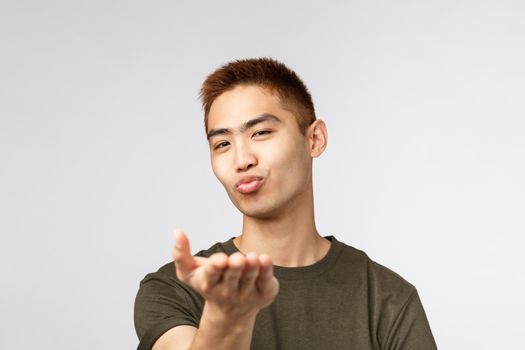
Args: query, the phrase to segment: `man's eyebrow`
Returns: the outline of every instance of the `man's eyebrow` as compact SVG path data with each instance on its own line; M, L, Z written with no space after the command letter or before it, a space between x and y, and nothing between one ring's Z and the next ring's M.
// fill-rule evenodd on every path
M272 114L268 113L264 113L264 114L249 120L242 124L239 130L241 133L247 130L260 123L267 121L282 122L279 118ZM208 140L213 137L218 135L231 134L232 130L228 128L216 128L210 130L207 134L207 138Z

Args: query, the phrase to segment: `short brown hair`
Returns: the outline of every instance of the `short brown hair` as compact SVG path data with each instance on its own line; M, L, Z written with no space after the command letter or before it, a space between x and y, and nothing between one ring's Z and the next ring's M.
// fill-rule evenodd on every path
M222 66L207 77L202 86L200 92L200 96L205 115L204 122L206 132L208 124L208 117L211 106L215 99L223 93L232 89L240 85L257 85L268 89L277 94L284 108L290 110L295 116L299 126L300 131L305 134L307 127L316 120L315 111L312 98L306 86L293 70L290 69L282 63L272 58L254 58L250 59L243 59L232 61Z

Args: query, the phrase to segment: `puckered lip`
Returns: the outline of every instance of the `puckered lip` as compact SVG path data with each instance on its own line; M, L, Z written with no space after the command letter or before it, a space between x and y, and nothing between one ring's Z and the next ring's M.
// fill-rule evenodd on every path
M259 181L263 180L263 177L251 175L249 175L241 178L235 185L236 188L240 187L238 186L244 183L248 183L254 181Z

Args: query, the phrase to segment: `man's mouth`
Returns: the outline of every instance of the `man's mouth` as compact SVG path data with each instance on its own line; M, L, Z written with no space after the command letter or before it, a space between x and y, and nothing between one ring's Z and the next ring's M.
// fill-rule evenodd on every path
M247 179L244 179L238 182L236 185L237 190L242 193L245 194L251 193L256 191L261 187L263 182L263 178L255 177Z

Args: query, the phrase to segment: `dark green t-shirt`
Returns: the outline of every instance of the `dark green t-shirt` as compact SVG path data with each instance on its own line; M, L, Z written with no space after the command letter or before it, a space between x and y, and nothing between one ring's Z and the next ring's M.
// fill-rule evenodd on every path
M279 292L274 302L268 307L260 311L256 319L251 346L252 349L284 350L289 349L339 349L437 350L426 316L415 287L394 272L373 261L363 252L338 241L330 235L331 247L324 258L313 265L293 268L275 266L274 272L280 284ZM173 263L167 263L156 272L148 274L141 282L135 303L135 328L140 341L138 350L149 350L160 336L170 328L180 325L190 325L198 327L204 304L203 297L177 279ZM195 255L206 257L218 251L230 255L238 251L231 239L226 242L217 244Z

